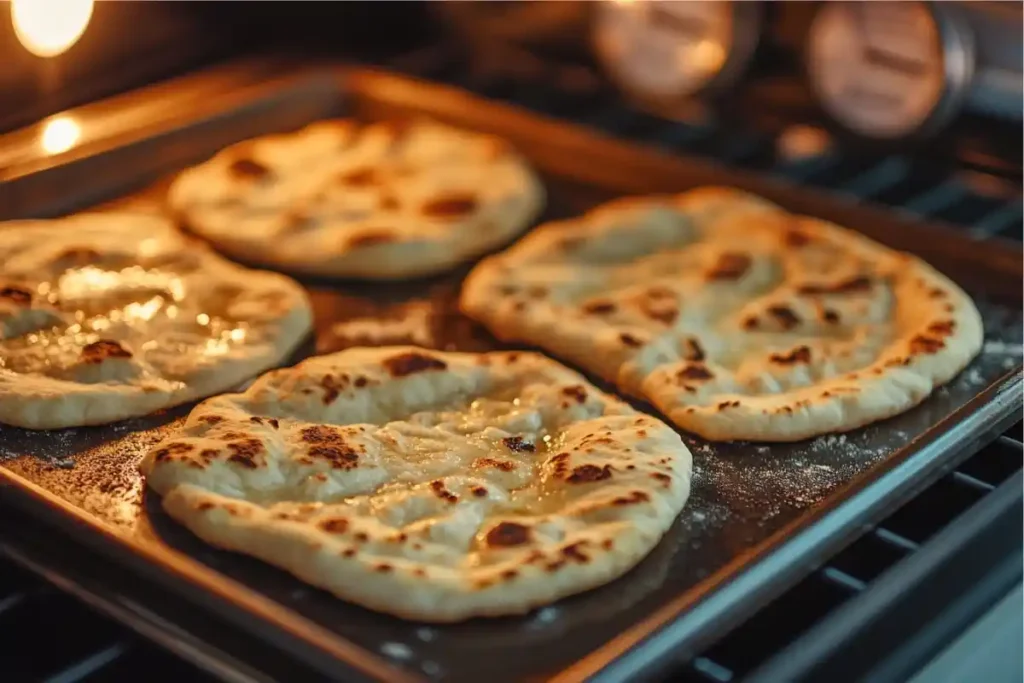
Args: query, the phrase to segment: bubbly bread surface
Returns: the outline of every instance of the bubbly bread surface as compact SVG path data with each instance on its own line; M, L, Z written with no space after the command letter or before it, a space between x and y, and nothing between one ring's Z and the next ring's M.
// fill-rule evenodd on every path
M691 455L672 428L597 390L576 373L533 353L447 353L411 347L354 348L306 360L295 367L264 374L246 392L209 399L194 409L181 429L148 452L140 466L168 513L210 544L259 557L314 585L369 608L412 619L447 623L475 616L514 614L608 582L632 568L657 544L684 505L690 487Z
M488 327L500 340L532 343L615 384L621 391L652 403L678 426L710 440L792 441L857 427L906 411L961 371L982 348L982 319L970 298L954 283L917 257L891 250L855 232L824 221L793 215L755 196L724 188L703 188L675 196L624 199L610 202L576 219L541 226L510 249L482 261L468 276L459 302L463 311Z
M527 228L544 206L544 189L524 159L502 140L426 120L361 124L353 120L320 121L294 132L257 138L229 147L206 162L183 172L171 186L168 204L191 230L207 239L220 250L241 259L312 275L380 280L408 278L444 272L504 244Z
M38 430L100 424L148 413L226 390L280 363L312 329L312 311L303 289L282 275L238 267L178 233L167 220L150 214L89 213L47 221L11 221L0 226L0 422Z

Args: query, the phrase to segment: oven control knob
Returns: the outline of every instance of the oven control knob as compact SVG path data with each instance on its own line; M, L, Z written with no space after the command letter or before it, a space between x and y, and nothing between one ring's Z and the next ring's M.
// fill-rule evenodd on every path
M932 131L944 124L963 104L974 68L974 53L971 35L956 15L930 3L920 2L828 2L822 4L811 25L806 54L808 76L812 90L825 112L840 125L861 136L889 140L910 137Z
M740 76L749 64L760 35L761 3L713 1L608 0L593 7L592 39L598 59L612 80L630 96L662 110L693 96L723 90Z

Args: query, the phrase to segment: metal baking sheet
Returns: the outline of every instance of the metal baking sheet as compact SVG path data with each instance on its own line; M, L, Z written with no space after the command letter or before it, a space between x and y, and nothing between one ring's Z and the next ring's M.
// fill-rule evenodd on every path
M638 149L450 90L386 74L330 69L305 71L265 85L227 94L170 126L138 131L133 140L95 141L89 154L12 176L11 183L26 190L17 206L2 204L11 215L55 215L108 200L159 209L168 174L246 136L291 129L316 118L347 113L368 119L423 114L506 136L532 159L544 176L551 199L546 218L570 216L606 199L628 193L677 191L701 184L725 183L760 192L790 209L825 217L921 255L967 287L983 312L987 333L984 351L971 366L917 409L864 429L789 445L712 444L684 435L696 459L693 494L677 523L648 557L623 579L518 618L479 620L443 627L401 621L345 603L252 559L212 549L167 518L135 469L143 453L186 414L190 406L105 427L33 432L0 426L0 500L39 510L82 524L118 559L135 558L160 583L262 637L286 641L297 657L316 652L316 667L330 675L356 670L375 678L399 676L458 681L575 678L600 672L635 671L689 653L775 595L849 541L858 529L970 454L979 441L1016 415L1021 403L1021 266L1018 247L970 242L943 226L923 226L885 213L710 165ZM464 270L447 276L388 286L306 280L316 311L316 337L298 356L369 343L416 343L437 348L478 351L498 346L485 331L459 315L453 306ZM384 338L366 338L358 321L370 318L391 321Z

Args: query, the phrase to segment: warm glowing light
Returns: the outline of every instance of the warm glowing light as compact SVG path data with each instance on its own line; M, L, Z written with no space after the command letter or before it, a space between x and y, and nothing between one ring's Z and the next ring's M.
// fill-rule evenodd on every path
M47 154L54 155L68 151L77 143L81 135L81 129L78 123L71 117L62 115L51 118L45 123L40 136L40 145Z
M61 54L77 42L84 32L92 15L94 0L11 0L11 13L13 28L18 39L27 50L40 57L51 57Z

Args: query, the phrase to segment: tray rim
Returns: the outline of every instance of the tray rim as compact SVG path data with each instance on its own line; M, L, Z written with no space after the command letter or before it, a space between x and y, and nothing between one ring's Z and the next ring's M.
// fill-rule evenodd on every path
M764 563L779 556L778 550L794 543L799 536L775 547L778 538L795 531L802 535L822 525L824 519L863 497L865 490L883 491L882 482L895 481L896 471L905 472L903 483L940 471L953 457L954 446L962 448L964 441L979 440L987 419L1011 415L1021 405L1021 369L1018 365L923 434L916 449L902 449L903 457L897 464L892 456L864 472L860 490L848 483L832 496L841 496L825 514L805 513L756 546L753 563L734 567L736 559L718 572L730 571L730 575L682 604L676 599L554 676L554 680L570 680L603 672L604 677L637 659L635 645L647 643L643 648L664 647L664 631L687 607L693 612ZM23 492L56 515L70 515L70 522L99 531L107 552L140 556L151 568L168 574L164 583L179 581L194 583L198 573L200 586L218 600L245 604L272 625L291 624L293 634L332 657L371 672L386 673L388 680L417 680L387 664L385 659L351 642L213 568L174 549L134 541L103 522L38 485L0 466L0 495ZM776 195L795 191L804 196L820 196L819 204L836 204L836 198L818 189L789 187L784 183L698 159L668 155L637 144L622 142L575 124L552 119L510 106L480 98L458 89L374 70L308 65L254 86L243 86L217 99L217 110L231 110L234 103L248 101L302 78L330 76L334 79L340 104L352 83L357 89L372 87L399 88L398 95L408 96L415 88L426 88L448 98L450 106L476 108L482 118L496 114L511 120L511 128L533 127L541 137L572 132L571 144L599 144L619 154L687 168L696 175L726 175L745 182L730 185L772 186ZM142 140L161 136L161 130L143 129L127 140L117 136L81 146L79 153L68 158L55 157L25 172L28 177L95 157ZM1005 246L972 242L950 228L939 226L957 240L981 252L999 251L1005 266L1008 246L1019 252L1019 247L1008 240ZM891 501L884 496L866 507L852 508L848 515L865 514ZM954 439L952 425L972 424L974 431ZM169 127L176 131L205 118L199 116ZM203 76L201 72L184 77L185 81ZM1018 258L1013 269L1020 273L1021 264ZM889 214L872 208L869 212ZM956 419L966 411L968 418ZM947 457L935 459L940 451ZM642 626L648 630L637 637ZM854 207L842 205L844 212Z

